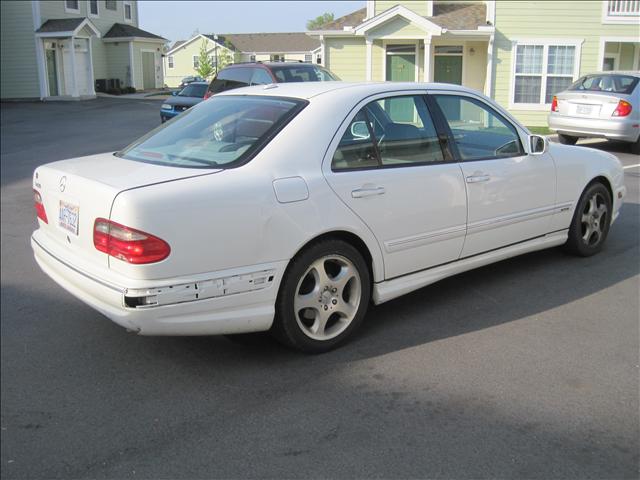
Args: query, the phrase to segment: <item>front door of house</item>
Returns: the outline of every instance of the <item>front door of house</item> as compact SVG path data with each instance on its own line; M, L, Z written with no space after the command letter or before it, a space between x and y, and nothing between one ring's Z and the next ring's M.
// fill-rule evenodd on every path
M434 62L434 82L462 85L462 65L463 57L460 55L436 55Z
M48 48L45 50L46 54L46 63L48 86L48 96L59 96L58 83L58 70L56 57L55 42L53 48Z
M155 52L147 52L143 51L142 54L143 88L147 90L155 88Z
M391 81L412 82L416 81L415 46L411 45L387 45L386 68L386 80ZM411 122L414 118L414 108L411 99L406 100L408 101L398 100L394 101L390 106L393 111L394 118L401 122Z

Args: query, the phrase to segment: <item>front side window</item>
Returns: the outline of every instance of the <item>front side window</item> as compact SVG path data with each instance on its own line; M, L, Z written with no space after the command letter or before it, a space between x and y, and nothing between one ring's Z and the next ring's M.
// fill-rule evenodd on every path
M210 99L188 110L173 121L162 125L132 144L116 155L125 159L175 167L192 168L230 168L245 162L263 148L307 103L300 100L277 97L249 96L218 96Z
M516 46L515 61L515 70L513 104L547 104L551 102L554 95L570 86L574 78L575 71L576 49L575 45L545 45L521 44Z
M433 122L423 98L419 96L405 96L401 97L392 97L371 102L356 115L345 132L332 159L332 170L340 170L402 166L443 162L444 158Z
M463 161L510 157L519 156L524 154L518 133L514 126L489 106L478 100L472 98L453 95L434 95L435 99L443 114L453 135L460 156Z

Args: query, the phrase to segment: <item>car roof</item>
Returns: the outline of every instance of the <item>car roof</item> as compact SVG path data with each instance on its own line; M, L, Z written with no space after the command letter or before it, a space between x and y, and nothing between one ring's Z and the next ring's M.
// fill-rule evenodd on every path
M293 68L303 66L311 66L321 68L325 68L323 66L308 62L294 61L296 62L287 62L265 61L259 61L255 62L243 62L229 65L223 69L237 68L250 67L262 66L270 68L274 67Z
M619 70L615 70L613 71L599 72L591 73L583 75L583 76L588 77L594 76L613 75L621 75L632 76L640 78L640 72L638 71L629 71Z
M217 95L252 95L275 96L304 99L306 100L321 95L331 94L332 92L350 90L354 96L365 96L388 92L416 90L437 90L470 91L470 89L453 84L406 82L358 82L324 81L322 82L306 82L278 83L240 88L220 93Z
M209 84L208 82L204 81L197 81L189 83L189 85L204 85L208 86Z

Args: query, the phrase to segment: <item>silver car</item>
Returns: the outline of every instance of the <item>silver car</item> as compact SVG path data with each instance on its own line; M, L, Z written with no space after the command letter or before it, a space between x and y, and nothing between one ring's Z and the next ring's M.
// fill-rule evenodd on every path
M579 138L596 137L631 142L632 153L640 153L640 85L640 72L620 72L594 73L581 77L566 90L553 97L551 112L548 118L549 129L557 131L560 143L574 145Z

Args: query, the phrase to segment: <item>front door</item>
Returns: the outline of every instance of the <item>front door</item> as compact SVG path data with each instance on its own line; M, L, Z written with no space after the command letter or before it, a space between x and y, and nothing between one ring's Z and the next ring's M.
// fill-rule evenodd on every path
M155 88L155 56L154 52L142 52L142 60L143 82L143 88L147 90Z
M436 55L434 61L434 81L441 83L449 83L458 85L462 85L462 65L463 57L460 55Z
M556 181L555 164L549 154L529 155L524 149L517 129L503 116L483 101L476 97L452 93L433 95L449 126L458 154L466 185L468 204L467 232L462 257L467 257L534 238L549 233L552 217L555 211Z
M79 95L88 95L92 94L91 75L92 66L90 61L88 40L84 39L76 38L72 46L70 39L61 42L63 49L62 49L65 95L74 95L74 76ZM74 48L75 57L72 62L72 52L71 48ZM75 77L73 68L75 62Z
M48 96L59 96L58 83L58 73L56 55L56 49L46 49L46 63L48 86Z
M415 75L415 46L411 45L387 45L386 68L386 81L393 81L412 82L416 80ZM412 122L414 109L411 101L394 101L389 106L394 109L393 114L395 118L405 122Z
M429 111L421 94L408 95L399 96L381 96L355 109L358 113L347 122L330 148L323 164L323 171L331 187L348 207L366 224L376 237L384 258L385 279L393 278L458 259L464 243L467 211L465 185L460 167L457 163L446 161Z

